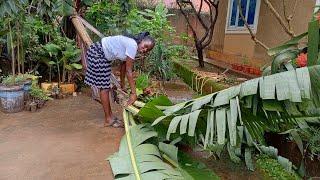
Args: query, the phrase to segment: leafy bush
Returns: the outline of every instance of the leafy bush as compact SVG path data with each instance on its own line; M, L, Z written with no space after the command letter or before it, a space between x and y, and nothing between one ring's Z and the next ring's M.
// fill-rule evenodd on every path
M172 14L168 14L168 10L163 3L159 3L155 8L154 10L146 9L144 11L140 11L136 9L132 10L127 19L129 27L128 27L127 31L128 31L135 34L140 32L147 31L156 39L157 43L164 42L168 43L169 45L172 41L173 37L174 29L170 24L168 17L174 15Z
M94 26L102 32L103 32L108 35L112 35L119 34L121 33L120 26L121 22L123 22L123 17L121 14L121 8L119 4L120 3L114 3L106 1L100 1L102 2L98 2L94 3L91 7L90 6L86 12L86 19Z
M10 75L6 77L4 77L2 82L3 84L8 86L13 85L19 85L23 83L27 80L32 80L36 79L37 76L31 75L33 74L29 74L25 73L27 74L19 74L14 77L15 76Z
M319 128L313 127L310 128L311 132L311 135L309 139L308 146L309 149L311 154L311 157L313 160L314 156L315 156L319 158L320 158L320 128L318 127Z
M147 58L148 69L149 73L161 80L169 80L175 77L175 73L173 71L173 64L171 60L172 55L170 49L166 48L166 46L162 43L157 43L150 55Z
M293 180L300 179L297 175L293 174L290 173L283 168L277 161L278 160L273 159L266 155L259 155L257 159L256 163L259 168L267 177L264 178L269 179L279 180L277 179Z
M46 101L51 99L53 98L51 98L39 87L35 85L32 85L30 92L30 96L34 99L42 100Z

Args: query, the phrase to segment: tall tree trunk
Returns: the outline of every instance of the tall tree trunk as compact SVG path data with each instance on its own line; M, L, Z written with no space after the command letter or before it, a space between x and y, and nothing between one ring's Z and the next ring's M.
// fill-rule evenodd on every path
M60 67L59 60L56 61L57 65L58 77L58 85L60 88L61 80Z
M52 81L52 67L51 66L53 65L49 65L49 83L53 82Z
M64 61L62 71L62 83L66 83L66 67L65 69L66 64Z
M12 67L12 74L14 78L12 79L15 79L15 55L13 41L12 34L12 30L10 22L9 23L10 38L11 53Z
M18 74L22 73L21 72L21 68L20 67L21 63L20 54L20 42L19 35L20 35L18 32L17 41L17 60Z
M22 55L21 68L23 75L25 72L25 53L22 38L21 40L21 50L22 54L20 55Z
M204 67L204 63L203 50L201 46L197 45L196 44L196 48L198 57L199 67L203 68Z
M197 50L199 65L202 69L204 66L204 64L203 49L210 45L211 42L213 38L214 27L215 27L217 21L218 15L219 0L201 0L200 2L200 6L201 7L197 8L193 1L189 1L176 0L177 5L178 4L180 11L186 19L188 26L191 30L193 35L194 41L195 46ZM199 32L199 30L197 26L193 25L194 24L190 21L194 20L190 18L189 14L195 16L196 22L199 22L200 27L204 30L204 33ZM209 21L204 18L203 8L205 5L210 8L209 9Z

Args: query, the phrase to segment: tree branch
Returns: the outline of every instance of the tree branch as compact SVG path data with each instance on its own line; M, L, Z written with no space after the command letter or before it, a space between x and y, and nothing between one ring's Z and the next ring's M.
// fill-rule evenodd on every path
M178 0L176 1L182 14L183 14L189 26L190 27L194 37L195 43L197 40L197 36L195 31L191 24L187 15L183 10L183 9L179 1L180 0Z
M210 29L211 31L212 21L212 6L210 6L210 2L207 1L209 0L204 0L205 2L209 7L210 22L211 23L209 27L209 28L206 29L205 35L201 38L200 43L203 43L207 37L209 33Z
M203 4L203 0L201 0L201 2L198 12L198 14L200 14L202 9Z
M295 35L293 31L289 29L286 25L286 23L282 18L280 15L276 10L269 0L264 0L264 2L271 11L275 16L278 21L283 28L284 30L289 36L294 37L295 37Z
M240 0L238 0L238 5L240 18L243 20L245 25L249 32L251 36L251 38L254 42L262 47L267 50L270 48L266 46L266 45L256 38L256 36L253 32L248 23L243 14Z
M287 6L286 8L285 0L282 0L283 4L284 12L284 16L287 22L289 30L293 32L292 26L291 22L292 23L293 18L296 11L297 3L298 5L298 0L295 0L295 1L292 13L289 15L288 16L286 12Z
M198 13L195 7L191 1L189 1L184 3L189 4L199 20L199 21L203 27L204 29L208 30L208 28L204 22L200 14L202 12L199 11ZM201 0L201 4L203 1L204 0Z
M203 47L209 46L208 45L211 43L214 32L215 25L217 21L219 12L218 8L219 4L219 2L218 0L216 6L212 6L215 8L215 13L214 17L212 17L212 10L210 10L211 14L210 12L210 17L211 25L209 29L210 29L208 40L208 41L203 44ZM206 36L208 34L207 32ZM215 18L213 19L211 18Z

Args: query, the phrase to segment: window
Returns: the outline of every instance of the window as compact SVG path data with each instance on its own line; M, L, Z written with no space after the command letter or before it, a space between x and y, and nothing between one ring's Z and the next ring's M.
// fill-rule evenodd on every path
M238 0L229 0L229 8L227 22L227 26L226 30L231 33L234 32L248 32L244 22L241 18L240 15L238 5ZM242 13L245 17L250 27L252 28L253 32L256 32L257 25L259 12L260 6L260 0L240 0L241 2Z

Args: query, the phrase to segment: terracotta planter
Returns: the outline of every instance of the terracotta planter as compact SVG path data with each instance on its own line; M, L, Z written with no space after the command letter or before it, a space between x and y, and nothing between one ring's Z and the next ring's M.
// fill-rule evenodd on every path
M256 68L254 70L254 74L257 75L261 75L261 73L260 69Z
M239 69L238 68L238 65L234 63L235 64L231 64L231 68L235 70Z
M244 70L244 66L240 64L238 66L238 71L243 71Z
M74 91L75 93L75 84L73 83L67 83L65 84L60 84L60 92L63 94L73 94Z
M250 74L250 68L252 67L245 65L243 65L243 70L242 71L248 74Z
M43 82L45 83L41 83L41 89L46 93L51 93L52 89L54 86L58 86L58 83L56 82L49 83L47 82Z
M252 74L254 74L254 68L252 67L249 68L249 73Z
M23 85L9 86L0 85L0 110L5 113L14 113L22 111L24 108L24 94Z

